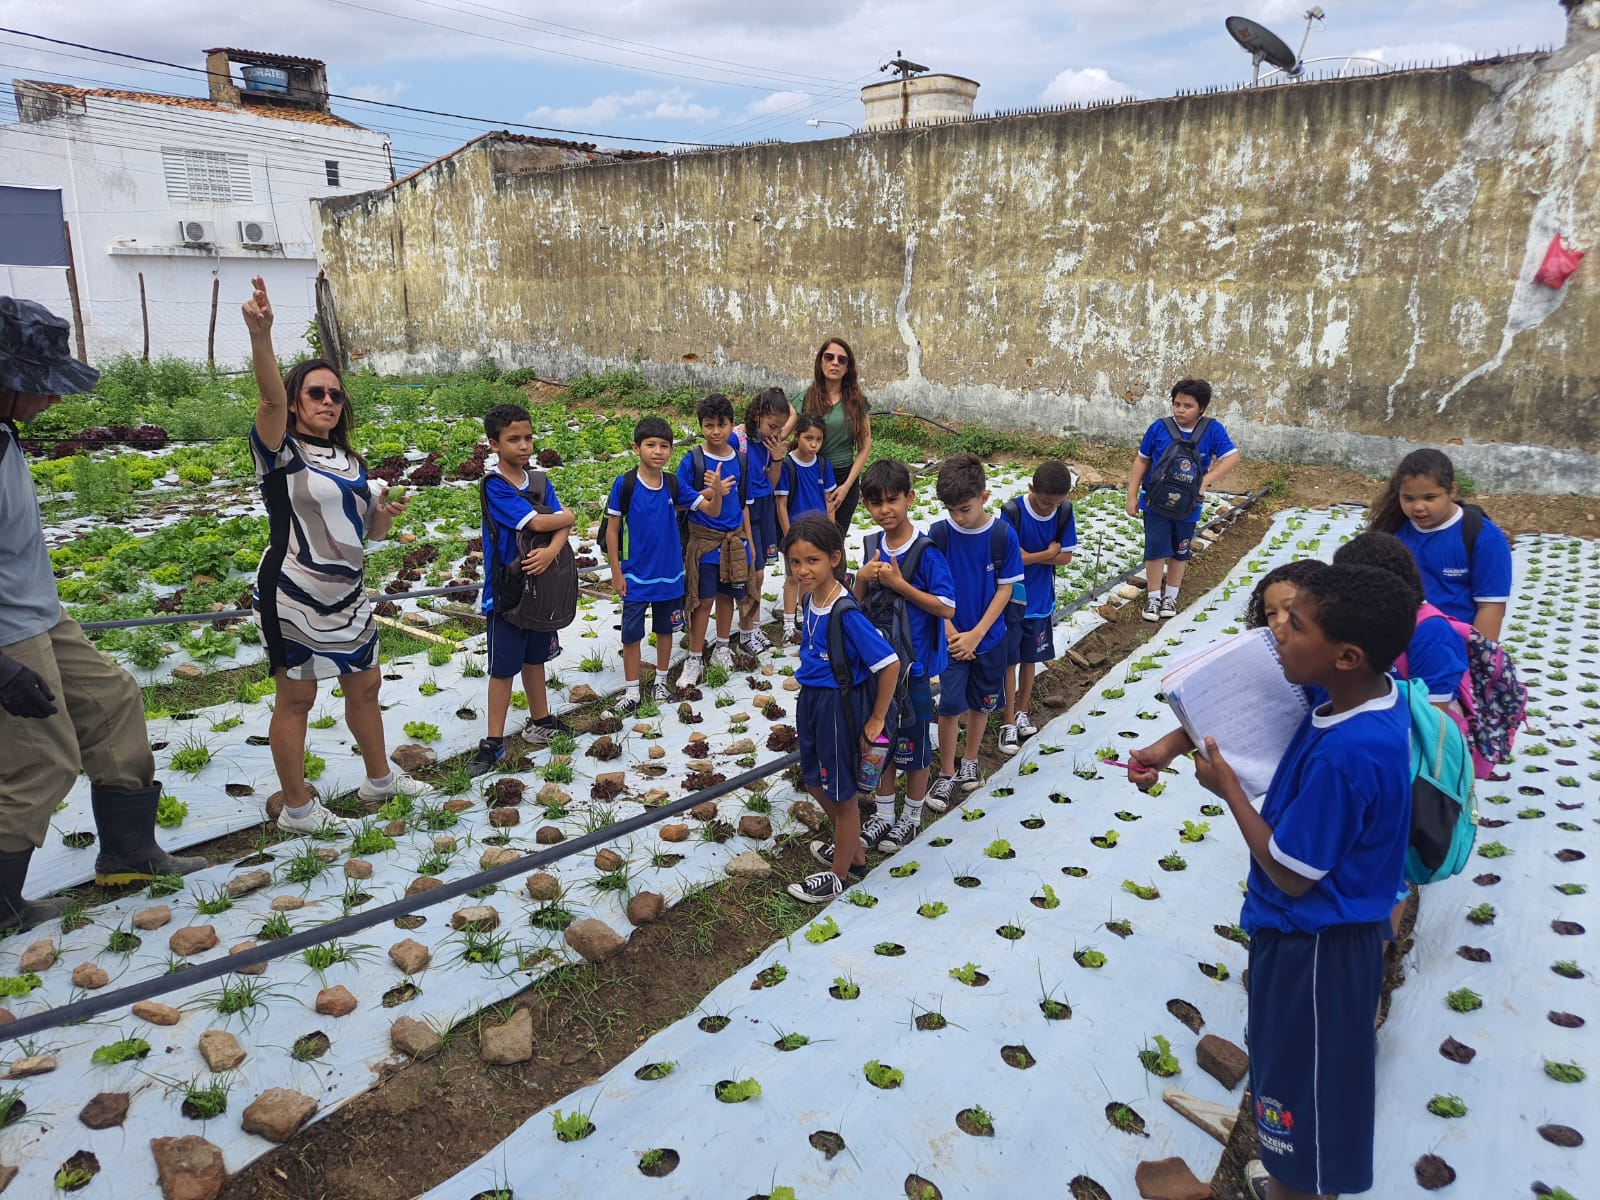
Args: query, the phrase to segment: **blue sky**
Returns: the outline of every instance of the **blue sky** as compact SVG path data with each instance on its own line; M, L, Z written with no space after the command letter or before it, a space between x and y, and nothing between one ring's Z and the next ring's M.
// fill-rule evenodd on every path
M487 130L516 122L579 131L604 144L644 149L665 145L843 136L841 124L806 127L807 117L853 125L861 121L860 86L886 77L878 69L899 50L917 63L980 81L978 112L1037 104L1143 96L1248 80L1250 59L1227 38L1222 19L1235 11L1264 23L1298 47L1306 0L991 0L981 8L967 0L819 0L803 5L756 0L615 0L606 6L569 0L279 0L269 7L220 5L213 0L128 0L106 7L52 0L7 0L0 25L200 68L203 48L221 44L323 58L335 93L489 118L486 122L437 120L354 103L335 103L342 116L392 133L402 171ZM1326 18L1313 32L1306 56L1361 54L1388 62L1449 61L1562 42L1566 17L1557 0L1326 0ZM0 69L3 74L203 95L204 79L0 34Z

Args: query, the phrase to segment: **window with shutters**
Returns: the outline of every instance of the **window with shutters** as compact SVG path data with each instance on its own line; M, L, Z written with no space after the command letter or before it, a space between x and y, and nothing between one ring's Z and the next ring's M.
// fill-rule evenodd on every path
M328 186L340 186L340 165L338 160L325 160L326 176Z
M246 154L194 149L163 148L162 155L167 193L170 200L181 203L247 203L255 200L248 158Z

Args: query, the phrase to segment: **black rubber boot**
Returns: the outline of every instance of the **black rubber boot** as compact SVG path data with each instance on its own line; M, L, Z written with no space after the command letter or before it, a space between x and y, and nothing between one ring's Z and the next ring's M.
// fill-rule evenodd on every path
M66 911L68 904L65 900L51 899L29 902L21 896L33 848L15 852L0 852L0 932L24 931L44 922L58 918Z
M159 781L148 788L122 789L91 785L91 801L99 837L100 851L96 859L95 883L104 887L146 883L160 875L182 875L202 869L209 864L204 857L174 857L161 849L154 839L155 818L162 789Z

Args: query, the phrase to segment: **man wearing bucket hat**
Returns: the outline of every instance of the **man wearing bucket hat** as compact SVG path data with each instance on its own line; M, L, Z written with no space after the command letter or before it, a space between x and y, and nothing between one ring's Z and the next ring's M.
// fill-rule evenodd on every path
M168 856L154 841L154 821L161 790L148 740L140 688L130 675L98 652L61 606L44 538L36 491L18 441L16 422L34 419L65 395L86 391L96 384L100 373L70 356L67 323L35 302L0 296L0 932L27 928L60 915L67 905L60 901L25 902L21 894L31 856L47 837L52 813L72 787L81 769L88 774L99 842L95 878L102 885L142 883L162 874L184 874L207 866L205 858Z

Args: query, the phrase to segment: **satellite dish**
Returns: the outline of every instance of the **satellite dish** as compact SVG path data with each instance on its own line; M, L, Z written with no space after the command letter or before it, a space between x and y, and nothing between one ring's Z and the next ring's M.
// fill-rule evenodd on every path
M1253 64L1253 83L1259 81L1261 65L1264 60L1291 77L1298 76L1304 68L1299 56L1278 36L1263 26L1244 17L1229 16L1225 23L1229 33L1239 45L1251 55Z

